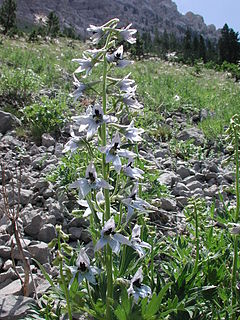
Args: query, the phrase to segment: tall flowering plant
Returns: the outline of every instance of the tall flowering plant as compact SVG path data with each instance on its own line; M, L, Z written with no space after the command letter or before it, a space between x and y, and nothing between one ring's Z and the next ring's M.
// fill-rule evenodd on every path
M124 292L133 305L142 299L151 297L151 288L144 283L144 271L140 263L147 257L150 264L152 246L143 239L144 219L137 216L140 211L145 216L147 211L154 209L151 205L137 196L139 187L142 182L144 171L137 168L138 156L137 143L142 140L141 135L145 130L135 127L131 114L132 110L136 111L143 107L136 98L136 88L135 81L131 79L129 74L121 78L116 78L113 71L117 68L124 68L134 62L125 59L124 42L132 44L136 41L134 37L136 30L132 29L130 25L125 28L118 28L119 19L114 19L101 26L91 26L87 29L91 34L92 45L97 47L90 50L86 50L81 58L72 61L79 65L74 73L74 84L77 88L72 95L76 100L84 95L86 91L92 90L96 96L94 104L88 107L85 114L73 117L75 131L77 126L81 136L71 128L71 137L63 151L68 152L78 152L78 147L83 148L85 140L91 159L86 165L85 173L70 185L70 189L76 189L78 196L78 202L84 212L84 216L90 219L90 227L94 249L94 260L89 258L86 250L81 249L74 264L66 268L66 273L69 277L68 292L68 317L72 320L71 292L76 288L87 291L86 299L79 307L98 319L113 319L118 318L115 302L116 296L120 302L124 300L120 292ZM102 66L102 74L98 82L88 81L88 77L98 65ZM121 120L128 115L130 124L123 124ZM99 43L104 45L99 49Z

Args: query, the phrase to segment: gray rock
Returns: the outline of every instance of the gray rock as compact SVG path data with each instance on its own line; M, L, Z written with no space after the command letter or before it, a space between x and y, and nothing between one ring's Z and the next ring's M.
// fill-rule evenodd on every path
M223 177L227 182L232 183L235 181L235 174L232 172L228 172L224 174Z
M155 211L150 213L149 214L151 221L159 221L163 224L167 224L170 220L169 216L169 212L160 209L160 210Z
M196 180L200 182L205 182L206 179L205 178L204 174L200 173L197 173L195 176Z
M30 151L30 155L32 156L36 155L40 153L38 148L35 144L31 147Z
M0 110L0 130L1 134L5 134L7 131L11 130L16 126L17 126L21 125L21 121L16 117L10 113Z
M172 199L166 198L162 198L161 201L161 209L168 211L176 211L177 209L176 205L176 201Z
M55 152L54 153L58 158L62 156L63 146L64 145L60 143L56 143L55 148Z
M44 133L42 136L42 146L46 147L47 148L51 146L55 146L55 140L50 134Z
M51 188L46 188L48 189L44 190L43 195L44 199L47 199L54 196L54 190Z
M203 145L205 140L202 131L197 128L193 127L192 128L188 128L183 130L177 135L177 139L179 140L186 141L190 140L194 140L195 144L199 146L201 146Z
M80 239L85 243L88 243L92 240L90 232L87 230L82 230L81 237Z
M182 179L184 179L189 176L191 175L191 173L190 169L186 167L181 165L177 170L177 172L176 170L177 174L179 174Z
M218 173L219 171L219 169L216 163L212 162L210 164L209 162L208 169L211 173L212 172Z
M89 226L89 221L86 219L79 217L77 217L79 218L75 217L68 223L67 227L71 228L72 227L85 227L85 228Z
M50 250L49 249L47 244L43 242L38 242L31 245L28 248L28 249L33 258L34 258L42 264L44 264L50 262L51 258Z
M37 237L38 239L39 240L48 243L52 240L57 237L57 234L55 228L53 224L48 223L48 224L43 225L40 230Z
M191 195L190 190L189 188L182 183L178 182L174 188L173 187L172 193L173 195L178 196L182 196L189 197Z
M177 206L182 209L188 204L188 197L180 196L176 198Z
M213 185L209 188L204 189L204 194L205 196L214 197L218 197L218 186L214 184L215 185Z
M21 205L26 205L31 202L32 194L33 196L33 192L32 190L24 189L21 188L20 191L20 196L17 191L10 191L8 195L9 204L12 205L17 204L19 199Z
M154 157L157 159L161 158L161 159L166 157L170 155L170 151L167 149L158 149L160 150L156 150L154 153Z
M12 268L9 268L6 272L0 273L0 283L2 283L6 281L7 280L16 280L17 278L17 276L15 272Z
M192 196L195 197L201 196L201 198L204 194L203 190L201 188L197 188L192 191Z
M185 178L183 182L184 184L185 182L185 185L189 184L193 182L197 181L195 176L190 176L186 178Z
M5 287L1 288L0 295L8 296L13 295L21 295L22 293L22 285L20 279L18 279L13 281L7 285ZM34 288L32 280L32 278L29 283L29 294L31 295L33 292ZM36 275L33 275L33 278L36 283L38 279L36 276ZM1 316L0 318L1 320Z
M161 184L166 185L172 187L176 181L182 180L181 179L181 178L173 172L171 171L165 171L164 173L160 175L160 177L156 180Z
M9 259L11 256L11 248L7 246L3 245L1 245L0 248L0 257L4 259Z
M2 269L5 271L6 271L13 267L13 263L12 260L8 259L10 260L6 260L4 264Z
M54 199L50 198L47 201L46 199L45 205L51 215L55 216L56 220L60 222L62 222L64 219L64 212L67 210L66 207L62 205L58 202L54 202Z
M31 159L30 155L22 155L21 158L23 164L27 165L31 164L32 159Z
M0 296L0 307L1 305L0 312L0 319L3 320L11 320L24 319L28 314L29 316L31 308L30 304L36 304L35 300L34 299L21 296L9 295L7 297L1 293Z
M187 187L190 188L188 189L192 191L199 188L202 189L203 189L203 185L198 181L194 181L188 184L187 183Z
M205 174L205 178L207 182L212 179L215 179L217 182L217 173L213 172L208 172L206 173Z
M21 147L23 143L17 139L12 136L13 135L6 135L1 139L1 143L3 143L7 146L14 147ZM8 154L10 155L11 154L12 156L12 153ZM7 157L7 156L8 155L4 156ZM8 160L10 160L9 158Z
M24 230L26 234L34 237L35 236L39 233L40 229L45 222L46 221L44 216L40 213L35 210L36 211L31 212L31 213L29 216L25 217L26 221L25 219L24 225L26 225L24 229Z
M37 157L32 163L32 165L33 169L40 170L44 168L45 167L46 157L41 155Z
M79 227L81 228L77 227L70 227L69 230L70 238L73 240L80 240L83 228Z
M49 187L49 183L46 179L42 178L41 178L35 183L34 188L34 190L44 190L48 188Z

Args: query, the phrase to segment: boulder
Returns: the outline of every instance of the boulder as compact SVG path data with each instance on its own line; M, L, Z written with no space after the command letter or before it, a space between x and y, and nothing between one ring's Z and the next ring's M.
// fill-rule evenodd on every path
M21 121L16 117L10 113L0 110L0 133L4 134L8 131L13 129L16 126L21 125Z
M34 304L36 303L34 299L21 296L9 295L7 297L1 293L0 296L0 307L1 305L0 312L0 319L3 320L13 320L22 319L26 317L30 312L31 308L30 304Z
M191 127L193 128L188 128L183 130L177 135L177 139L180 140L184 141L193 140L195 144L199 146L203 146L205 141L204 136L201 130L197 129L199 128Z

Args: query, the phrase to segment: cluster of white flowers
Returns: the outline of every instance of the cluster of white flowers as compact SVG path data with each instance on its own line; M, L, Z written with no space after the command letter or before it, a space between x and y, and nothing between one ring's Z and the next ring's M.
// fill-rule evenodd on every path
M98 252L107 245L115 254L119 254L122 245L130 246L138 253L139 259L143 258L148 250L152 247L141 239L141 225L135 224L132 228L132 234L127 237L123 229L123 225L131 226L131 222L137 211L145 212L154 208L147 202L137 196L139 179L143 179L144 171L133 166L138 154L133 151L135 144L142 140L141 135L145 130L134 127L134 121L130 119L129 125L122 125L119 120L119 115L123 115L125 111L138 110L143 107L136 98L136 91L137 87L134 80L130 78L130 74L122 78L116 78L108 76L107 71L115 68L125 68L134 62L124 59L124 48L121 42L126 41L131 44L137 42L134 37L136 30L129 25L125 28L117 28L118 19L114 19L101 26L92 25L87 29L91 34L92 45L104 43L103 47L85 51L82 58L72 60L80 65L74 72L74 84L76 89L71 96L76 100L82 97L88 91L92 90L96 93L95 87L101 81L87 82L87 78L98 64L103 63L106 72L101 80L105 85L103 92L95 104L88 107L85 115L74 116L73 120L79 127L80 137L71 129L71 137L65 147L64 152L76 152L83 147L85 141L92 144L96 152L102 154L103 166L102 178L99 178L94 163L94 158L88 165L85 173L85 177L81 177L70 185L70 188L77 188L79 192L79 198L78 202L85 211L83 216L87 217L94 213L99 218L101 230L99 230L100 238L96 241L95 252ZM115 171L115 176L124 175L127 182L123 188L133 187L132 192L120 201L125 208L126 215L118 216L119 203L107 208L107 204L110 200L109 193L115 192L116 185L109 177L110 170ZM72 275L71 285L77 274L80 283L84 278L91 283L95 284L99 270L90 266L90 261L85 251L81 249L75 267L71 267ZM143 279L141 267L131 280L128 291L129 295L133 295L135 300L151 295L151 289L142 283ZM107 95L114 99L114 108L107 100ZM116 215L121 221L116 228L115 221ZM93 203L91 194L96 194ZM96 140L100 145L96 148ZM77 78L82 74L81 81ZM126 149L130 146L131 150ZM85 138L82 137L85 132Z

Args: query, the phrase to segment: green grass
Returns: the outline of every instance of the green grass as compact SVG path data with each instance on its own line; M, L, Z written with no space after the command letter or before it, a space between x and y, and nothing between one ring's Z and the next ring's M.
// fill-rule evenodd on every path
M195 68L181 65L173 65L159 60L157 61L143 61L137 62L128 68L137 84L139 98L144 104L144 114L136 116L138 123L146 128L153 127L163 119L163 111L183 110L183 112L195 111L205 108L214 114L199 125L208 138L213 138L224 133L224 126L228 125L231 116L240 111L240 88L239 84L228 78L226 73L218 72L201 67L200 74L196 74ZM24 39L13 40L3 39L3 43L0 47L0 95L24 97L30 94L37 94L43 88L59 90L67 94L73 90L72 81L72 73L77 66L70 60L81 57L81 53L85 45L81 42L62 39L54 43L29 43ZM93 73L92 78L99 78L100 69ZM126 74L126 70L118 70L119 75ZM179 100L175 99L178 95Z

